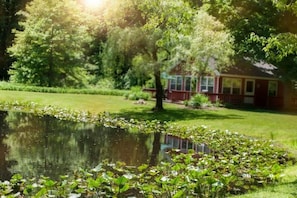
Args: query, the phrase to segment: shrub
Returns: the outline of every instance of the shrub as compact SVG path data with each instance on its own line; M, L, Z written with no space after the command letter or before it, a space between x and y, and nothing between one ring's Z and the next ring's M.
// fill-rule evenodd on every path
M94 88L76 89L74 88L50 87L30 86L21 84L5 82L4 81L0 82L0 88L1 90L20 91L36 92L51 93L62 93L77 94L81 94L100 95L107 95L122 96L124 95L129 92L125 90L109 89L103 88L101 87L100 89Z
M143 92L141 87L137 86L136 87L132 87L130 92L124 95L126 99L133 100L137 100L141 99L145 100L149 100L151 96L149 93L145 92Z
M190 101L188 102L188 106L192 107L193 108L201 108L209 106L211 104L208 97L206 95L200 94L196 94L195 96L191 97Z
M189 106L189 101L187 100L186 99L183 103L186 107Z

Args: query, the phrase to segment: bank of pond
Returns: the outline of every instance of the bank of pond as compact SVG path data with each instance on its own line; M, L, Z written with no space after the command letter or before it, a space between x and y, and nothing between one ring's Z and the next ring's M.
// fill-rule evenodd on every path
M7 102L0 104L0 139L0 195L10 197L41 197L45 196L56 197L187 197L224 197L231 194L240 194L267 185L276 183L281 179L283 169L294 163L295 159L286 151L272 141L250 137L228 131L212 130L205 127L182 127L168 123L162 123L157 120L153 121L129 120L112 116L106 113L95 115L85 112L75 111L49 106L43 107L33 103Z

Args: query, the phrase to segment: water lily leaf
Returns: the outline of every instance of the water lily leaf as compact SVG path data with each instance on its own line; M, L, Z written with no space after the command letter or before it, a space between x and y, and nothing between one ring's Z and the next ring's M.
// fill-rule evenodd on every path
M183 197L184 193L184 190L180 190L172 197L174 198L178 198Z
M115 180L115 184L117 184L119 186L124 185L127 181L128 183L128 179L126 177L122 176L120 177Z

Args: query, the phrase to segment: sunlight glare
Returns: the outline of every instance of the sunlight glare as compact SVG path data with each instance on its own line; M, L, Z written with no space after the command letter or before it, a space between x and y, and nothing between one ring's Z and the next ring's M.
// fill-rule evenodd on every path
M90 8L97 8L101 6L103 0L84 0L86 6Z

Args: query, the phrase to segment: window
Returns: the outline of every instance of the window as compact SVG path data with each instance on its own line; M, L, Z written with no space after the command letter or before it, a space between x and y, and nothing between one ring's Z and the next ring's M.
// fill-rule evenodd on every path
M183 80L181 76L173 76L170 81L170 89L173 90L182 90L182 80Z
M205 92L212 93L214 92L214 78L212 77L202 77L201 80L200 88L201 92Z
M237 95L241 94L241 87L242 81L241 79L229 78L223 78L223 85L222 92L225 94L230 94Z
M179 76L177 77L176 90L182 90L182 80L183 80L181 76Z
M277 91L278 85L277 81L269 81L268 90L268 96L277 96Z
M185 90L188 91L194 91L194 92L196 91L197 79L198 78L191 77L187 76L189 77L185 77Z
M170 88L171 90L175 90L176 88L176 79L174 76L172 79L171 77L170 84Z
M187 91L191 91L191 77L186 77L185 80L185 90Z
M184 78L181 76L172 76L170 80L170 90L176 90L183 91L181 90L190 91L196 91L197 82L197 78L192 77L188 76Z
M245 83L245 94L248 95L254 95L254 94L255 90L254 92L255 87L254 89L255 84L255 80L246 80Z

